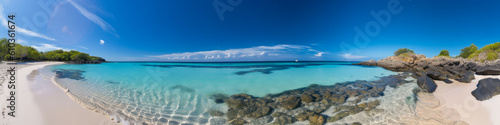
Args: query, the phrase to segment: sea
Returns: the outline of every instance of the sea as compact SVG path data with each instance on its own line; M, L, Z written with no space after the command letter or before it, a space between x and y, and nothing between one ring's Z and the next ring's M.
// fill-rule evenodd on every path
M245 93L257 97L262 97L266 95L306 87L312 84L325 85L331 85L343 82L361 80L376 80L383 76L398 74L378 67L351 65L358 62L213 62L207 63L195 62L191 63L169 62L107 62L100 64L68 64L49 66L40 69L43 79L52 81L64 91L76 102L87 108L109 116L117 122L125 124L158 124L162 123L175 124L214 124L221 119L210 115L209 111L217 111L226 112L228 108L224 103L216 103L212 95L225 95L230 96L234 94Z

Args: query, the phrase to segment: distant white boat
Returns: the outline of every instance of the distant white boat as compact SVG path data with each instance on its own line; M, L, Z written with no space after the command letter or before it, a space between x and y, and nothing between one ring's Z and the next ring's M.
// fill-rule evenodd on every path
M298 60L295 60L295 62L298 62Z

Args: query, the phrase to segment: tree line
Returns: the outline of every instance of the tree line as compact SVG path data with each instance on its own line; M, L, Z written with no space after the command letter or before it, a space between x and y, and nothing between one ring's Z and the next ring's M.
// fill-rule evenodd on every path
M11 59L11 55L9 53L9 43L6 38L4 38L0 40L0 46L1 44L0 51L0 60L13 61L90 61L103 62L106 60L100 57L92 56L89 55L89 54L73 50L70 51L56 50L45 52L40 52L34 48L29 46L24 46L17 43L15 43L14 52L14 57L15 58Z

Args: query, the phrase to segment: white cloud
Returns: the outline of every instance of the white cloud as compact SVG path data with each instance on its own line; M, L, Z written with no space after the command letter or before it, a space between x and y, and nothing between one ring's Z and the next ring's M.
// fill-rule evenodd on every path
M68 2L72 5L84 16L91 21L98 25L104 30L112 32L115 36L119 37L114 28L109 24L101 18L94 14L90 12L84 8L77 4L73 1L71 0L67 0L67 2Z
M314 55L315 56L321 57L324 53L325 52L320 52Z
M38 50L38 51L47 52L45 51L57 50L61 50L68 51L71 49L67 49L55 46L55 45L50 44L40 43L39 46L32 45L31 47L32 47Z
M16 32L26 35L30 36L35 37L41 38L53 41L57 41L53 38L51 38L39 33L38 33L25 29L16 26L16 29L15 27ZM3 6L0 5L0 23L2 23L2 26L6 27L7 29L8 27L8 21L5 16L3 10L4 12Z
M282 57L297 58L304 57L308 58L320 56L325 53L315 50L308 46L298 45L291 45L281 44L283 45L267 46L261 46L246 48L233 49L223 50L201 51L197 52L192 52L176 53L160 55L148 56L163 59L177 60L186 59L238 59L242 58L263 57L268 57L275 58Z
M102 45L106 42L104 40L100 40L99 44Z
M89 49L85 47L83 47L85 46L80 46L80 48L85 49Z
M365 56L354 55L346 53L344 54L338 54L341 56L346 59L362 59L367 57Z

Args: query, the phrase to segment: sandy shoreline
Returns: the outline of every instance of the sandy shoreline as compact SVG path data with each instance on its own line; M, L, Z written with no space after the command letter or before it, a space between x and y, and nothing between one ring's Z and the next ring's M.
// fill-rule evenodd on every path
M435 81L438 87L433 94L439 101L441 105L444 109L448 109L455 110L460 116L460 120L464 121L472 125L500 125L500 96L495 96L488 100L482 101L478 101L472 96L471 92L477 88L478 81L485 78L500 78L500 76L488 75L475 75L475 79L470 83L462 83L455 81L451 84L447 84L441 81Z
M70 99L65 93L65 92L56 86L49 80L42 79L37 70L48 65L53 65L64 64L61 62L36 62L34 63L29 63L25 65L19 65L16 67L17 71L16 80L17 86L16 91L16 116L15 118L8 116L3 116L0 124L17 125L46 125L72 125L117 124L105 116L87 109ZM0 95L0 99L4 100L8 97L5 91L8 91L6 85L7 80L3 80L3 88L4 93ZM1 63L2 76L5 76L5 70L10 66ZM7 103L0 103L1 108L5 108Z

